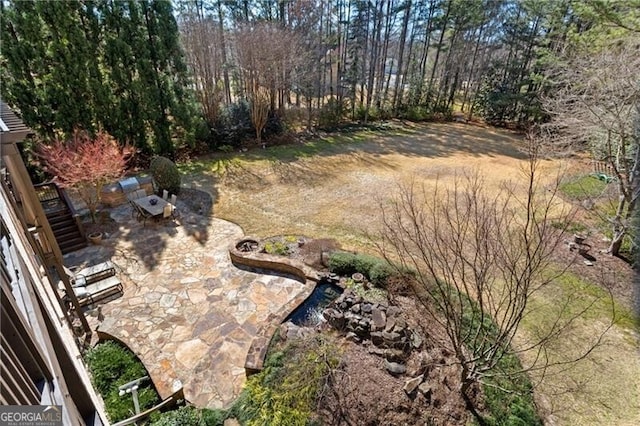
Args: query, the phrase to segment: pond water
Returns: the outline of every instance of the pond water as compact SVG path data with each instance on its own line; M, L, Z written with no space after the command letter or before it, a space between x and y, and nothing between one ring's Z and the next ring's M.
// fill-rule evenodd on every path
M286 318L284 322L290 321L299 326L304 326L315 325L319 323L322 310L343 293L343 289L337 285L327 281L319 281L311 295Z

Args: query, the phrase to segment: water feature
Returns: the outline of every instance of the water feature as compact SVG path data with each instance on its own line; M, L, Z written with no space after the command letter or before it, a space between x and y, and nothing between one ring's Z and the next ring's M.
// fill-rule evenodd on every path
M299 326L315 325L319 323L322 310L343 293L343 289L337 285L324 280L318 283L310 296L287 317L284 322L290 321Z

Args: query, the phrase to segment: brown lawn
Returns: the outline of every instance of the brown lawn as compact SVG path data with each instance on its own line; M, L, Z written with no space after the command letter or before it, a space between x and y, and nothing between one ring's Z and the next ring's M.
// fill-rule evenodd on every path
M455 175L478 169L485 178L487 191L491 191L506 179L521 185L527 158L523 139L517 134L506 131L461 124L429 124L397 125L386 132L360 132L293 147L281 147L235 155L205 162L205 171L200 170L187 178L188 184L211 192L215 199L214 216L238 223L247 234L263 237L284 234L300 234L312 237L334 237L346 248L366 251L371 249L367 235L375 233L379 223L379 204L392 197L399 184L413 181L430 186L438 179L444 183L451 182ZM537 399L546 412L549 424L572 425L625 425L640 424L640 361L637 335L627 324L615 327L607 335L605 345L597 349L588 360L567 371L546 376L537 390ZM562 352L573 352L602 326L607 313L603 310L573 329ZM565 161L545 160L542 164L542 177L550 181L560 172L585 166ZM539 303L554 303L551 297ZM629 300L621 300L623 306L629 306ZM568 384L572 392L565 392Z

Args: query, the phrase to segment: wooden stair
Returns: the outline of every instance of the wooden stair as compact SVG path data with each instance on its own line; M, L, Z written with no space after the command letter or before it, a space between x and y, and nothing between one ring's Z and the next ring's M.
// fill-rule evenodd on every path
M68 209L64 211L51 214L47 213L47 218L49 222L59 246L63 254L78 250L87 246L86 238L84 237L79 229L75 219L70 211Z
M62 189L58 188L54 183L43 183L45 184L34 185L35 188L55 237L60 249L63 255L78 250L87 246L87 241L76 217L72 204Z

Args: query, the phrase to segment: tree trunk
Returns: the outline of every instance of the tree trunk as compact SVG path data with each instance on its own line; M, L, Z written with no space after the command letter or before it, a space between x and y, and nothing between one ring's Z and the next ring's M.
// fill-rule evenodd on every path
M449 15L451 10L452 0L450 0L448 3L446 12L444 17L437 49L432 71L430 78L428 87L427 92L427 97L431 96L436 71L438 64L444 38L448 21Z
M401 89L400 82L401 84L401 74L403 67L403 60L406 37L411 8L411 0L408 0L406 4L405 14L404 14L400 40L399 52L398 57L398 65L396 73L396 78L394 90L393 104L393 108L394 114L397 114L398 109L399 105L398 100L399 93ZM402 99L402 96L399 97Z
M231 104L231 96L230 83L227 63L226 46L224 31L223 17L222 10L221 1L219 0L217 3L218 21L220 39L221 45L222 65L224 86L225 98L227 104Z

